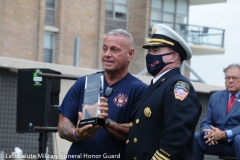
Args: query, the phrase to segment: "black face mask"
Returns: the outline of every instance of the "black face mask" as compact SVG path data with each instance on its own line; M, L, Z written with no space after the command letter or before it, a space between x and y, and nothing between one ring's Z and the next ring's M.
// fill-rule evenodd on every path
M173 62L164 63L163 59L162 58L163 56L175 53L176 52L172 52L168 53L160 55L155 55L147 54L146 57L146 66L149 73L150 74L153 76L157 75L165 66L172 63Z

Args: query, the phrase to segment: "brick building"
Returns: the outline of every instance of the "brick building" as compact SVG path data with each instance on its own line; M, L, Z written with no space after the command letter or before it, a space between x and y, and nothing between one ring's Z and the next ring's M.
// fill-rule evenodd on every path
M169 1L163 0L88 0L37 0L33 1L21 0L0 0L0 56L16 58L44 62L52 63L96 69L102 69L100 58L102 49L102 41L106 32L115 28L122 28L127 30L133 35L135 46L135 55L130 65L130 72L137 74L145 68L145 58L146 50L143 50L141 46L145 44L149 36L149 31L154 24L159 23L164 23L176 30L180 34L184 31L183 37L190 43L194 42L203 43L198 37L194 37L193 33L188 31L199 29L199 32L202 33L202 26L190 26L188 23L189 5L194 5L200 3L214 3L212 2L203 2L196 0L189 1L187 0L173 0ZM204 51L210 54L220 54L224 52L223 45L215 49L191 45L194 55L204 54ZM219 38L223 38L223 33L221 33ZM188 26L182 30L182 26Z
M132 0L126 5L127 0L118 6L129 10L129 16L121 15L119 16L125 16L126 20L117 20L105 18L105 0L78 0L80 1L70 0L66 1L62 0L37 0L33 1L15 0L0 0L0 56L16 58L43 62L47 62L73 66L74 58L74 43L76 36L80 39L79 44L78 67L100 69L102 68L100 59L102 47L102 41L105 34L105 30L109 30L118 27L126 29L132 34L135 40L136 53L133 61L131 64L130 70L136 73L145 67L144 64L144 50L140 48L145 42L145 38L148 32L148 25L146 25L146 14L149 14L148 6L150 1L140 0ZM107 21L109 25L105 28L105 21Z

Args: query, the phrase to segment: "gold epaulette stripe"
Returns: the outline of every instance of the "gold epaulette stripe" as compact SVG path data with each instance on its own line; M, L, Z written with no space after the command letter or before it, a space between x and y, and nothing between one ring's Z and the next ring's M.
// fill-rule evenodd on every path
M149 44L156 44L163 43L168 44L174 46L174 43L163 39L150 39L148 43Z
M159 150L165 154L170 157L170 154L165 151L162 149ZM159 153L157 149L157 151L160 155L160 151Z
M164 160L160 157L154 157L157 155L153 155L152 159L150 160Z
M159 157L160 157L165 160L171 160L162 154L160 153L159 153L158 149L155 154L156 155Z
M153 155L152 160L157 160Z
M160 157L164 159L165 160L170 160L170 159L161 154Z

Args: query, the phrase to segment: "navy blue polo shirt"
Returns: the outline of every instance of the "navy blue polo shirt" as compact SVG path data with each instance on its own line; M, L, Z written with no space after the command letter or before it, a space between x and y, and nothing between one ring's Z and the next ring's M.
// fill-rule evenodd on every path
M135 77L128 73L124 78L111 86L113 89L108 99L108 105L109 109L108 114L108 118L118 123L129 123L132 115L131 111L135 108L138 101L147 88L147 85ZM125 146L126 144L116 139L109 133L103 129L100 129L95 135L95 136L87 140L80 142L73 142L69 150L67 159L109 159L113 155L116 157L112 159L118 158L123 159L125 158ZM59 108L59 112L63 114L67 118L76 126L78 119L78 112L82 110L83 99L85 82L85 76L78 79L75 83L69 90L66 95L60 107ZM108 86L108 85L106 80L104 76L104 92Z

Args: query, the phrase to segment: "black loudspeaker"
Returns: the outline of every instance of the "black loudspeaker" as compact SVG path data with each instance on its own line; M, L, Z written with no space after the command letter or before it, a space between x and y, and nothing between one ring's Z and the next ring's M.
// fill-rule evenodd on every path
M59 104L60 82L60 78L55 78L41 77L36 74L39 73L61 74L61 73L53 70L47 69L18 69L17 94L17 117L16 130L18 133L31 132L39 132L31 129L31 128L35 126L48 127L57 127L59 115L58 110Z

